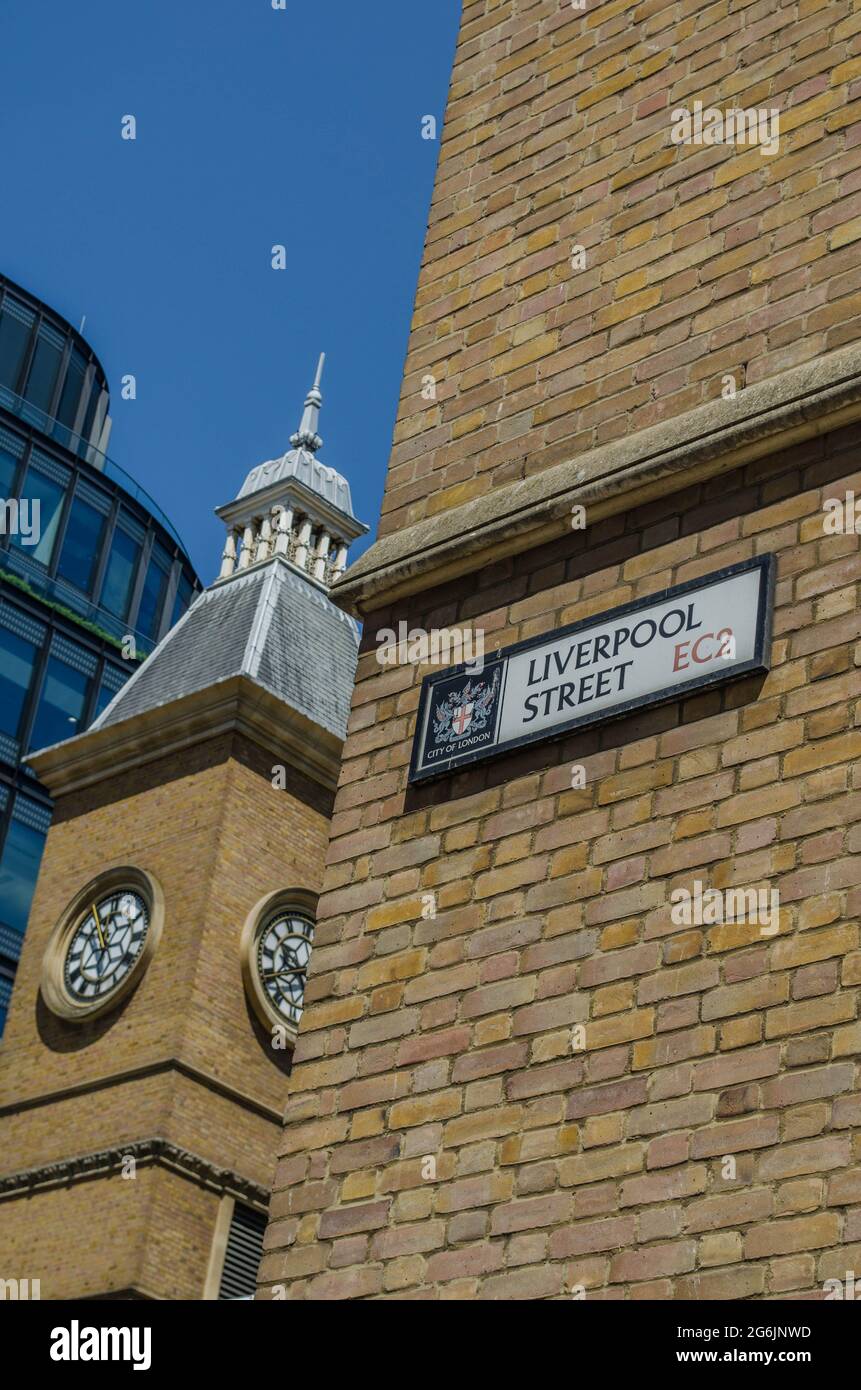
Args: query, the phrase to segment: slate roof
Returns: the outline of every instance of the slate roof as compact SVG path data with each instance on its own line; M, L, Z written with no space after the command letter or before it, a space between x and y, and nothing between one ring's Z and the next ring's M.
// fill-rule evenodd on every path
M90 727L103 729L242 673L302 714L341 739L345 737L356 666L359 636L357 624L331 602L325 593L293 571L280 556L205 590Z

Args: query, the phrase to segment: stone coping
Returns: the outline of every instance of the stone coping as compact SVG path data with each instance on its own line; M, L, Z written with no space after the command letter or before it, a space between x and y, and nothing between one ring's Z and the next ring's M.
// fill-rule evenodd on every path
M235 675L208 687L139 713L117 723L91 729L71 739L28 756L28 761L54 798L117 775L226 732L237 732L278 755L278 760L320 784L327 792L334 792L338 781L342 743L337 737L286 705L277 695L245 675Z
M359 617L398 599L483 568L489 563L563 535L568 528L572 505L585 505L592 522L689 484L861 419L861 344L853 344L740 390L734 400L718 400L534 474L378 539L329 591L333 601Z

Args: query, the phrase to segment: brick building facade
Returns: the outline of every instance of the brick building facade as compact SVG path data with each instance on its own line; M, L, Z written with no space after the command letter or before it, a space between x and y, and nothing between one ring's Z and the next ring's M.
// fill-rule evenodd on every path
M306 999L276 1172L259 1298L813 1298L861 1264L861 1099L858 1086L861 737L858 727L861 554L849 497L861 494L861 270L861 17L846 0L769 4L565 3L561 0L466 0L378 539L333 591L365 624ZM768 553L777 571L770 670L413 786L407 778L424 666L378 662L380 631L466 627L483 634L487 653ZM672 112L695 106L778 111L780 148L672 142ZM670 895L696 884L778 891L777 932L750 921L676 923ZM585 506L586 529L571 528L576 506Z
M37 1279L43 1299L225 1299L252 1296L304 980L303 960L320 886L357 652L357 626L327 597L331 574L343 570L348 543L365 528L354 518L347 480L315 460L320 392L314 385L291 451L252 470L235 500L220 510L228 529L220 577L197 600L85 734L38 753L32 760L56 801L0 1059L0 1273L15 1289ZM123 942L138 897L149 919L139 955Z

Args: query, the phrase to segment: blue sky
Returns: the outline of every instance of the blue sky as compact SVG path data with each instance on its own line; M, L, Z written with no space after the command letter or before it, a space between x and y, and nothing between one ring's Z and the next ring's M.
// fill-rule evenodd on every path
M215 576L224 531L212 509L234 496L249 468L288 449L321 349L326 351L321 459L349 476L356 512L374 528L378 517L439 145L421 138L421 117L432 113L442 123L460 10L459 0L287 0L286 11L272 10L271 0L31 0L4 5L0 51L0 143L4 152L4 209L0 225L0 268L80 327L100 358L110 378L114 427L109 452L163 506L182 536L205 583ZM120 400L120 378L128 372L136 376L137 400ZM271 247L279 242L287 247L287 269L271 270ZM121 140L121 120L135 115L137 140Z

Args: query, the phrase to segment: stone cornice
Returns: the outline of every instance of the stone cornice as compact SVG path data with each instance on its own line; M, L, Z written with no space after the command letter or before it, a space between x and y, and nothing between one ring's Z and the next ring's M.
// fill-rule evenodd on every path
M70 740L28 756L28 761L54 798L79 790L227 732L240 733L271 753L276 763L288 765L334 793L339 775L342 744L338 738L294 710L261 685L240 674L120 722L86 732Z
M804 440L861 419L861 345L855 344L740 390L734 401L718 400L547 469L378 539L330 590L332 601L360 616L406 596L475 571L507 555L519 553L566 534L574 504L587 507L587 521L595 521Z
M279 1126L282 1122L281 1110L257 1099L177 1058L168 1058L135 1067L130 1067L108 1075L92 1078L51 1091L23 1097L0 1104L0 1118L47 1105L65 1101L101 1090L124 1085L129 1082L170 1072L174 1072L201 1085L250 1112Z
M238 525L254 515L267 514L273 505L283 501L286 493L293 493L296 505L307 507L308 514L329 525L334 536L350 541L366 533L370 527L345 513L322 495L311 489L295 476L291 476L286 479L280 479L254 492L238 498L215 509L218 516L228 525Z
M38 1191L89 1179L114 1176L121 1171L124 1160L134 1158L136 1165L155 1165L166 1168L214 1192L233 1196L264 1211L268 1208L269 1191L263 1186L243 1177L234 1170L222 1167L161 1137L152 1137L130 1141L101 1150L11 1173L0 1175L0 1201L33 1194Z

